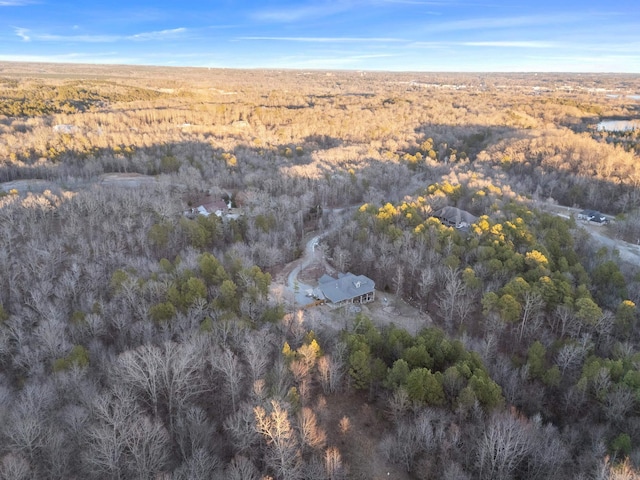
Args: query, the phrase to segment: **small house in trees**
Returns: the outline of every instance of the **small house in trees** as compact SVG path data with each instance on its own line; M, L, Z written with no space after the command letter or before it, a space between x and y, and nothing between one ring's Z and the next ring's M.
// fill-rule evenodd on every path
M339 273L337 279L325 274L319 280L319 285L316 291L316 296L333 304L339 305L356 303L359 304L369 303L375 300L375 282L369 278L363 275L355 275L351 273Z
M578 214L578 219L586 221L589 221L597 223L607 223L607 219L604 215L597 211L591 210L585 210Z
M441 221L444 225L453 227L459 229L467 228L479 219L475 216L468 212L452 206L447 206L435 212L433 216Z
M193 218L197 215L201 215L207 217L212 214L214 214L219 217L222 217L228 214L229 210L229 205L221 199L204 203L195 208L191 208L184 212L185 216Z

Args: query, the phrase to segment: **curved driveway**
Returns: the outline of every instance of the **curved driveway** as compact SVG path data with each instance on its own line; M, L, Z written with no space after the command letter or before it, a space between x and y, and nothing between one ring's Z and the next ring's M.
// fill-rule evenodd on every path
M307 291L314 288L313 287L297 280L300 271L308 267L315 259L321 259L321 252L316 249L318 242L326 233L312 237L306 244L302 258L296 260L297 264L288 275L286 287L295 297L295 303L299 306L303 306L311 303L314 301L313 297L307 296Z

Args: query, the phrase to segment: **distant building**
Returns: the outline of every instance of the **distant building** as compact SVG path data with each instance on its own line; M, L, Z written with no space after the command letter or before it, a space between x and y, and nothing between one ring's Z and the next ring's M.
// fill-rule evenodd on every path
M212 214L214 214L219 217L223 217L229 213L230 209L228 204L224 202L221 198L220 200L211 201L203 204L195 208L191 208L183 213L190 217L194 217L197 215L201 215L207 217Z
M441 221L444 225L453 227L459 229L464 229L468 227L479 219L475 216L468 212L452 206L447 206L433 213L433 216Z
M597 223L607 223L607 219L604 215L597 211L593 210L584 210L578 215L578 219L586 221L589 221Z
M314 296L320 299L329 301L330 303L338 305L355 303L362 304L371 302L375 300L375 282L369 278L363 275L354 275L351 273L339 273L337 279L325 274L319 280L319 285L314 291Z

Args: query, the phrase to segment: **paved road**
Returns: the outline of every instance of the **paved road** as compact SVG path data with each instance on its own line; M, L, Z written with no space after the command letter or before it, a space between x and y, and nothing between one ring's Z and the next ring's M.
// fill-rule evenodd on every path
M310 265L315 261L323 262L321 251L317 247L320 240L336 228L333 224L329 230L321 234L316 235L307 241L304 251L303 256L291 263L295 266L288 275L285 287L292 297L295 295L295 299L296 305L301 306L307 305L313 302L315 298L307 296L308 290L313 289L313 287L298 280L299 273ZM324 213L333 214L342 214L360 207L359 204L345 207L330 209L326 209Z
M302 258L295 261L297 264L288 275L287 282L287 289L291 292L295 294L295 299L296 305L301 306L309 304L315 300L311 297L307 296L307 291L313 288L313 287L297 280L300 271L308 267L314 260L319 259L322 254L316 247L319 241L326 233L325 234L317 235L311 238L306 244ZM296 281L298 292L296 293Z
M640 266L640 246L635 244L626 242L620 239L613 238L607 235L610 231L606 225L590 222L580 220L576 220L577 225L585 229L596 242L608 248L618 250L620 257L624 262ZM565 218L572 216L577 219L579 214L583 209L554 205L550 205L543 203L536 203L536 207Z

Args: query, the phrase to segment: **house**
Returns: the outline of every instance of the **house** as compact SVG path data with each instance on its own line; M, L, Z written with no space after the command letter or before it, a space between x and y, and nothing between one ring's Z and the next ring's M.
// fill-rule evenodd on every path
M214 214L219 217L222 217L228 214L230 207L224 200L220 199L221 200L217 200L204 203L195 208L191 208L184 212L185 216L193 218L197 215L201 215L207 217L212 214Z
M607 223L607 219L604 215L597 211L591 210L584 210L578 215L578 219L586 221L589 221L597 223Z
M355 275L351 273L339 273L337 279L325 274L319 280L319 285L314 291L314 296L321 299L337 305L356 303L362 304L371 302L375 300L375 282L364 275Z
M454 227L458 229L463 229L467 228L478 220L478 218L468 212L452 206L447 206L433 213L433 216L441 221L444 225Z

